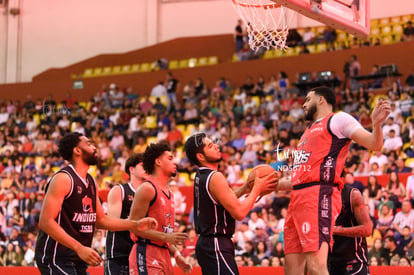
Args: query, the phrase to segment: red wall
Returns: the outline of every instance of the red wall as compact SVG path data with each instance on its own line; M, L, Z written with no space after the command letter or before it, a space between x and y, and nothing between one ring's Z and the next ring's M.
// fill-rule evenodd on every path
M414 268L410 267L390 267L387 266L383 267L370 267L371 275L402 275L413 274ZM282 267L244 267L239 269L241 275L258 275L256 274L265 275L280 275L284 274ZM40 273L36 268L30 267L0 267L0 275L13 275L17 274L34 275L39 275ZM102 267L98 268L89 268L90 275L101 275L104 273ZM192 275L201 275L200 268L194 268ZM175 268L174 274L177 275L184 275L179 268Z
M25 100L27 93L32 94L33 98L44 98L51 93L57 101L64 98L67 91L71 91L73 96L80 101L89 100L96 92L100 90L103 84L116 83L122 88L129 86L140 94L148 94L157 82L165 80L166 72L161 71L88 78L84 79L84 90L72 90L72 83L71 74L80 74L87 68L93 68L97 66L112 66L120 64L129 64L156 59L160 52L170 60L215 55L219 57L219 64L214 66L206 66L172 70L174 74L183 87L190 80L194 80L201 76L210 87L221 77L225 77L231 80L236 87L240 86L245 80L247 76L251 76L255 79L262 74L267 78L272 74L276 74L280 71L285 71L292 83L296 81L296 72L317 72L323 70L334 70L343 80L343 63L349 59L352 54L356 54L361 64L361 74L369 74L373 64L385 64L396 63L403 74L401 80L404 81L407 75L413 71L414 57L412 53L414 41L387 45L298 56L255 60L240 62L231 62L232 52L232 35L214 36L177 39L154 46L120 55L101 55L61 69L51 69L33 78L33 82L28 83L8 84L0 85L0 98Z

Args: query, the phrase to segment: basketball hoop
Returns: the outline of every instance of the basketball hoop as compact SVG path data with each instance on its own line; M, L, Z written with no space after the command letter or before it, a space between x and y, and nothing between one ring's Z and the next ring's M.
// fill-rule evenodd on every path
M286 41L288 34L290 24L293 17L296 12L284 6L268 0L232 0L234 8L246 26L246 30L248 34L248 42L251 49L257 52L260 48L264 48L268 50L273 48L284 50L287 48Z

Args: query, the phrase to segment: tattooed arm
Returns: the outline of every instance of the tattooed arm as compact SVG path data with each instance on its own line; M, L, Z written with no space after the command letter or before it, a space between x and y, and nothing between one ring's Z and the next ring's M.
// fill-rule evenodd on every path
M334 228L333 234L348 237L366 237L371 235L373 227L373 224L369 216L367 208L364 203L364 199L359 190L353 189L351 193L351 209L353 213L358 224L354 226L350 227L346 227L336 226Z

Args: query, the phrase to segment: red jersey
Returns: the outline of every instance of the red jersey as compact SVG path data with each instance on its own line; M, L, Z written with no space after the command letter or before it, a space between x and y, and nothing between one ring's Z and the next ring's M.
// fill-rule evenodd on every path
M167 194L157 185L149 181L148 182L152 184L156 192L154 199L151 202L148 210L147 217L151 217L157 220L158 226L156 230L165 233L169 234L173 233L174 229L175 214L173 194L169 190ZM160 247L167 246L167 243L158 241L150 240L144 240L148 243L153 244ZM132 238L132 233L131 237L135 242L136 238Z
M330 121L334 114L333 113L307 127L298 144L297 150L293 153L294 161L294 165L291 177L293 186L301 184L312 183L317 182L323 184L339 184L342 189L343 183L340 177L343 169L347 152L348 152L351 140L347 138L339 138L332 133L330 129Z

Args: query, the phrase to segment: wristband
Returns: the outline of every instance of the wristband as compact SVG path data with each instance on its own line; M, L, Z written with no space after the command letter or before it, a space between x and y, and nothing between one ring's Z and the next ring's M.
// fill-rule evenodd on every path
M181 256L181 254L179 250L176 250L174 254L174 259L175 259L179 256Z

